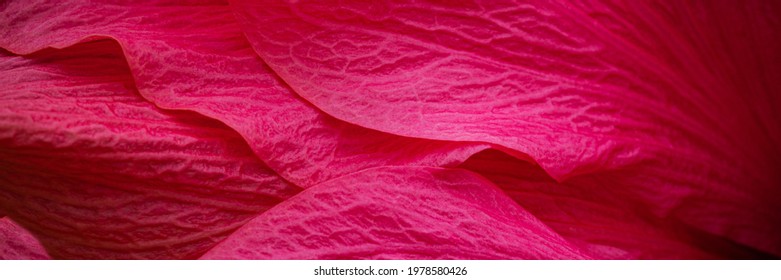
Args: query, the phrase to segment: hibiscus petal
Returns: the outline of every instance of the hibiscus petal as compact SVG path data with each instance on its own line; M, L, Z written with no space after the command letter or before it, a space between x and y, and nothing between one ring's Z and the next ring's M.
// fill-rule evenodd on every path
M501 187L508 195L531 213L573 244L593 257L603 259L703 259L726 258L767 258L767 255L736 244L726 239L713 236L693 229L670 219L658 219L626 194L631 185L626 185L626 172L608 172L574 177L563 183L556 182L538 166L515 158L495 150L489 150L476 154L460 166L480 174Z
M136 90L120 48L114 41L106 40L82 44L62 50L46 50L22 57L0 52L0 196L0 210L22 224L37 236L53 258L110 258L196 258L251 218L301 190L283 180L256 158L241 137L222 124L191 112L164 112L142 98Z
M777 17L781 9L775 1L749 1L743 6L727 2L669 1L665 3L637 1L530 2L521 5L510 1L477 1L457 4L450 1L344 1L234 1L233 5L255 50L297 93L328 114L353 124L400 135L442 140L483 141L528 154L559 182L580 174L616 172L622 182L624 196L660 219L673 219L697 229L781 256L781 173L777 172L781 162L781 128L778 123L781 106L781 35Z
M409 259L561 259L587 258L510 199L492 184L481 177L463 170L417 167L384 167L362 171L319 184L284 202L254 219L202 257L210 259Z
M222 1L201 1L164 3L157 1L120 1L121 5L97 4L74 0L66 1L37 0L33 1L10 1L0 13L0 46L16 53L27 53L47 47L64 47L86 39L108 36L121 43L141 95L163 108L192 110L221 121L238 131L265 162L282 176L300 186L307 187L322 181L366 168L387 165L402 165L451 166L459 163L475 152L487 148L486 144L461 144L399 137L344 123L324 114L295 95L253 52L236 22L232 12Z
M7 217L0 217L0 260L22 260L45 259L50 259L42 245L30 233Z

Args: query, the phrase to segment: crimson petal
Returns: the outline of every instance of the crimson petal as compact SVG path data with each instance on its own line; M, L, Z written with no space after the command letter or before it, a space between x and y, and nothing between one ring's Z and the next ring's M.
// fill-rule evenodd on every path
M142 98L136 90L121 50L114 41L104 40L82 44L61 50L46 50L22 57L4 53L0 54L0 121L0 211L15 219L36 235L54 258L122 259L137 258L149 259L196 258L254 216L301 190L285 181L257 159L240 136L222 124L194 113L162 111Z
M494 185L480 176L465 170L418 167L383 167L363 171L338 178L312 187L252 220L204 256L209 259L460 259L580 259L586 256L512 201Z
M146 98L162 108L191 110L221 121L240 133L263 161L288 180L303 187L366 168L387 165L453 166L465 160L468 156L490 146L485 144L465 144L400 137L344 123L324 114L295 95L254 53L235 20L232 10L222 1L110 1L101 2L35 0L7 2L0 13L0 46L13 52L23 54L49 47L61 48L81 41L110 36L122 46L140 92Z
M34 236L33 236L26 230L7 217L0 217L0 260L18 260L47 259L51 259L43 247Z
M734 243L728 239L708 234L685 225L673 219L659 219L626 193L632 188L633 180L627 180L637 174L631 169L576 176L562 183L557 182L539 167L495 150L487 150L472 157L459 167L479 173L503 189L509 196L571 243L593 257L603 259L710 259L735 258L746 259L767 258L771 256Z
M566 2L532 1L521 4L511 1L471 1L457 4L450 1L231 1L255 50L297 93L328 114L357 125L404 136L443 140L482 141L529 155L560 183L580 175L603 173L619 174L623 196L660 220L672 219L696 230L701 230L781 257L781 148L781 127L778 123L781 106L781 29L777 16L781 11L778 1L749 1L739 4L723 1L584 1Z

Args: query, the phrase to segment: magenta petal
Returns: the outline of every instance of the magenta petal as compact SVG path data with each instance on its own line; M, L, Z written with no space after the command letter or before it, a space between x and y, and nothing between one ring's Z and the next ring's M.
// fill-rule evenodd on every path
M487 148L487 144L464 144L399 137L344 123L324 114L297 96L263 63L247 42L228 6L220 1L202 1L162 3L157 1L128 1L119 5L85 3L77 0L63 1L36 0L32 1L11 1L0 14L0 46L16 53L27 53L47 47L62 47L97 37L109 37L119 42L122 46L140 92L146 98L162 108L191 110L221 121L241 134L261 159L286 179L303 187L366 168L388 165L454 166L475 152Z
M46 259L51 259L41 244L26 230L7 217L0 217L0 260L23 260Z
M774 1L720 2L530 1L522 5L501 1L413 1L407 2L233 1L233 10L220 1L61 1L6 1L0 4L0 47L25 57L0 53L0 210L32 232L55 258L194 258L219 243L207 258L578 258L688 258L781 256L781 125L781 69L780 4ZM263 214L223 243L219 242L250 219L301 190L281 178L310 189ZM492 182L467 171L424 167L458 165L471 155L490 147L511 155L485 151L461 166L480 173ZM520 207L495 188L500 186ZM72 47L79 42L110 39Z
M487 142L529 155L560 183L580 175L608 172L622 173L622 195L658 219L668 219L781 257L781 149L781 127L778 123L781 106L781 30L777 16L781 11L777 1L748 1L741 3L702 1L585 1L579 2L533 1L520 5L510 1L472 1L460 4L450 1L249 1L231 1L255 50L297 93L328 114L353 124L400 135L432 139Z
M0 52L0 188L0 210L33 232L54 258L83 258L94 259L117 258L196 258L251 218L301 190L282 179L256 158L241 137L222 124L191 112L165 112L143 99L136 90L120 48L114 41L105 40L77 45L63 50L48 50L22 57Z
M604 172L574 177L562 183L556 182L539 167L494 150L489 150L477 154L460 166L480 174L498 185L515 201L578 248L595 258L602 259L709 259L732 258L767 258L767 255L736 244L729 240L694 229L673 219L656 217L627 193L632 187L632 181L626 180L633 175L630 169L616 172Z
M205 255L209 259L577 259L588 258L516 204L491 183L473 173L461 170L415 167L385 167L363 171L319 184L282 203L251 221Z

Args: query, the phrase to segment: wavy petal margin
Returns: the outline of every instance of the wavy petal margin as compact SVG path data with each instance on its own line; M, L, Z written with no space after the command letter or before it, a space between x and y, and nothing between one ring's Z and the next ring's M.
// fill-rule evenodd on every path
M301 190L283 179L309 189L289 201L257 217L206 256L220 258L305 258L304 251L318 258L584 258L692 258L781 256L781 159L779 118L781 83L778 2L750 1L738 8L728 2L642 2L580 1L567 3L480 1L461 4L443 1L330 3L326 1L232 1L233 10L222 1L8 1L0 4L0 46L12 52L0 54L0 157L0 213L10 215L37 236L55 258L195 258L251 218ZM333 213L311 214L315 206L329 202L331 192L355 199L356 208L388 210L391 218L329 205ZM403 209L383 196L394 193L429 199L436 207L412 200L417 209ZM466 212L500 228L454 224L452 219ZM395 218L433 224L440 232L408 231ZM487 177L491 183L470 172L413 166L456 166L471 156L462 166ZM467 199L451 192L453 185L485 196ZM353 222L369 219L378 229L354 227ZM484 198L495 198L494 210L481 208ZM331 221L334 228L316 227L316 218ZM498 184L522 209L493 187ZM443 239L436 236L451 228L452 234ZM374 172L389 184L372 181ZM439 242L452 245L453 250L435 246ZM490 248L478 254L475 243ZM245 251L224 244L246 245ZM416 211L436 213L421 218ZM402 185L400 178L419 188ZM376 245L386 237L388 246Z
M8 24L0 30L0 47L21 55L48 47L62 48L81 41L104 37L112 38L122 46L140 93L161 108L191 110L221 121L241 134L261 159L286 179L303 187L366 168L389 165L454 166L469 156L490 146L486 144L457 143L424 140L397 136L368 129L342 122L324 114L297 96L268 68L251 48L235 19L232 10L222 1L97 1L87 2L75 0L63 1L36 0L32 1L10 1L0 13L0 23Z
M597 173L586 176L578 176L562 183L555 181L538 166L515 158L496 150L487 150L472 157L459 167L478 173L497 185L515 201L571 243L593 257L603 259L764 259L772 256L735 243L729 239L711 235L669 218L656 217L627 193L632 187L633 170Z
M285 181L254 156L241 137L222 124L194 113L162 111L142 98L136 90L120 48L115 42L105 39L58 50L46 50L22 57L4 53L0 55L0 136L0 210L36 234L53 258L99 259L163 259L196 258L251 218L302 189Z
M383 167L363 171L335 179L310 188L251 221L202 257L209 259L576 259L589 258L512 201L490 182L475 174L464 170L419 167Z
M778 21L781 5L774 1L749 1L739 5L725 1L589 1L559 2L471 1L458 4L451 1L233 1L233 5L254 49L295 92L325 112L347 122L393 134L431 139L486 142L527 154L559 182L575 181L578 175L625 173L612 179L621 180L621 195L661 220L671 219L702 231L781 257L781 144L781 127L778 123L781 106L781 28Z

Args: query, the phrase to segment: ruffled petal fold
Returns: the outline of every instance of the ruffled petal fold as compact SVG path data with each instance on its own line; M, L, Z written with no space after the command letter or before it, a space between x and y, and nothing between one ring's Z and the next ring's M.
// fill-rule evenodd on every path
M658 219L671 219L688 226L781 257L781 144L781 128L778 124L781 101L781 26L778 21L781 5L774 1L749 1L739 4L722 1L589 1L559 2L471 1L457 4L450 1L231 1L235 11L256 52L298 94L328 114L350 123L403 136L442 140L483 142L506 148L510 154L526 154L557 181L568 182L577 176L609 172L620 173L622 196ZM605 186L576 186L591 189Z
M253 51L240 29L230 8L222 1L99 1L87 2L74 0L64 1L10 1L0 13L0 21L9 25L0 29L0 47L19 54L28 53L48 47L62 48L82 41L108 37L117 41L122 47L140 94L161 108L191 110L223 122L241 134L260 158L283 177L300 186L307 187L322 181L367 168L388 165L454 166L475 152L490 147L486 144L458 143L424 140L391 135L342 122L324 114L291 91Z
M77 45L61 50L46 50L22 57L0 52L0 125L0 211L11 217L37 236L53 258L98 259L163 259L196 258L254 216L298 192L302 189L288 183L257 159L241 137L223 124L191 112L161 110L142 98L138 93L119 46L110 39Z
M381 167L347 175L312 187L254 219L202 257L212 259L576 259L589 258L512 201L494 185L480 176L464 170L420 167Z

